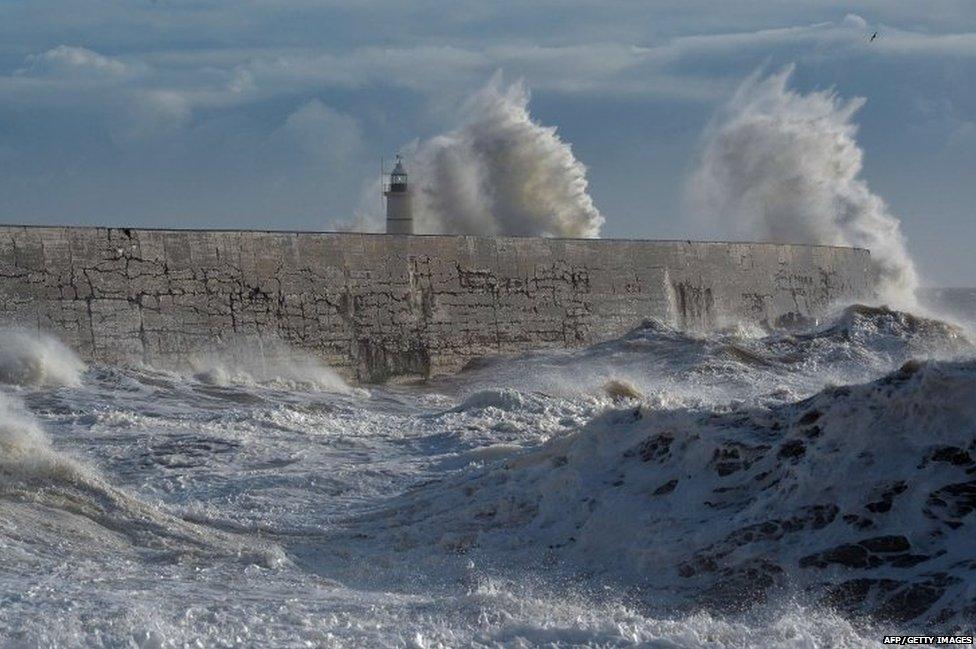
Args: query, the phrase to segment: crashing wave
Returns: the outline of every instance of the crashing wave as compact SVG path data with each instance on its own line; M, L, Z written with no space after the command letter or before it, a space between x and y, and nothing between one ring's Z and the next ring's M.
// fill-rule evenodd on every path
M525 83L504 84L499 73L465 103L465 119L460 128L421 143L412 164L420 190L415 197L415 215L418 231L457 234L578 237L597 238L604 220L587 191L586 167L575 158L569 144L563 141L553 127L546 127L533 120L528 109L529 93Z
M864 153L856 139L857 127L852 118L864 104L862 97L844 101L832 90L803 93L788 88L794 65L765 77L758 71L745 80L707 129L702 157L689 185L689 197L698 214L734 235L760 240L863 247L871 250L869 265L877 280L876 289L882 299L903 306L914 306L918 277L898 220L879 196L873 193L861 175Z
M976 621L976 568L969 546L976 517L976 360L911 363L869 384L827 388L807 400L767 408L653 411L639 406L610 410L574 432L556 437L540 447L464 473L450 482L423 487L401 498L380 520L402 549L433 546L447 552L551 564L637 588L650 601L682 607L733 610L765 601L778 593L800 593L847 614L866 615L891 622L945 626Z

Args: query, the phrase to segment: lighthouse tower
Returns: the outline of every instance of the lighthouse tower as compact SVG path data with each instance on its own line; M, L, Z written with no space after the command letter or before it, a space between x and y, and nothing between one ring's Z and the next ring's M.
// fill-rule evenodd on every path
M411 194L408 184L407 174L404 168L402 160L398 154L396 163L390 175L389 185L385 192L387 211L386 232L390 234L413 234L413 222L411 200Z

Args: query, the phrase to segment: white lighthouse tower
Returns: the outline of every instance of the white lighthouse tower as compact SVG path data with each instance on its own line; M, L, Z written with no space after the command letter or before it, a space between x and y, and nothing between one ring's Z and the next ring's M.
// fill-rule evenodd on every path
M390 234L413 234L413 222L411 200L411 194L408 184L408 178L401 157L397 155L395 165L390 175L389 187L384 192L386 199L387 220L386 225L386 232Z

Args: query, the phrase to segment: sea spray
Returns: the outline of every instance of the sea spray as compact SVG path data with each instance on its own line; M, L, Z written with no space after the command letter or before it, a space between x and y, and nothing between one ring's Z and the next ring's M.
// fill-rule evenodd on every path
M71 349L55 338L47 334L18 329L0 329L0 383L24 387L49 386L78 386L86 366Z
M187 359L196 379L202 382L220 386L239 385L276 384L284 387L313 389L344 394L360 393L365 391L354 389L326 364L306 353L275 340L257 340L246 344L242 342L216 349L210 353L194 354Z
M560 138L554 127L543 126L532 119L528 109L529 91L522 81L505 86L500 75L496 75L466 102L463 124L455 130L421 143L411 163L411 172L418 190L415 199L415 218L418 232L461 234L572 237L597 237L604 220L587 192L586 168L573 154L570 145Z
M758 72L746 79L706 131L704 151L689 186L689 199L696 214L733 236L780 242L853 246L871 249L871 264L878 279L878 298L894 306L914 307L918 278L898 222L881 198L872 192L861 175L864 155L855 138L857 130L853 117L864 104L862 97L844 101L832 90L801 93L787 87L794 67L790 66L765 78Z

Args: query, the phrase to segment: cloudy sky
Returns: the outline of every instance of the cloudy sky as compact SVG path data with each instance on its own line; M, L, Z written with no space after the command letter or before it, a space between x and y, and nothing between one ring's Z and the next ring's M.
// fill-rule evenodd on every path
M926 285L976 285L976 6L969 0L934 2L891 0L847 3L785 0L517 2L245 0L233 2L210 0L3 0L0 4L0 222L325 229L380 206L373 192L380 157L456 127L464 102L499 70L507 80L524 79L531 92L532 118L554 127L588 169L589 193L605 219L603 237L713 238L723 235L687 215L687 189L710 119L751 72L797 64L790 83L801 92L834 88L841 97L865 97L866 105L854 116L864 157L863 177L901 221Z

